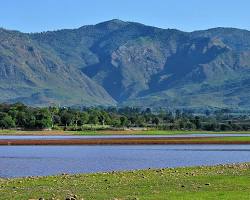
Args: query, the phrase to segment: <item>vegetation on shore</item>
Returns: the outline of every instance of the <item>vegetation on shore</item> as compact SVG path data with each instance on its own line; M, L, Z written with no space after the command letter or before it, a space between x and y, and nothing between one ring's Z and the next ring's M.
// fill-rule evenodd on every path
M174 199L248 199L250 190L249 180L250 172L250 164L238 164L234 165L222 165L210 167L171 168L152 170L154 169L123 172L117 172L76 175L65 175L42 177L33 177L9 179L0 179L0 199L24 200L25 199L37 199L41 198L48 199L66 199L70 197L73 199L82 199L86 200L90 199L103 200L130 200L138 199L142 200L157 199L157 200Z
M157 131L160 135L162 130L166 131L246 131L250 131L250 119L248 115L231 115L228 110L222 110L211 112L208 111L202 114L196 114L186 110L177 110L173 111L165 110L152 111L148 108L144 109L124 107L125 108L80 108L50 107L46 108L30 107L20 103L13 104L0 104L0 128L4 129L39 130L47 129L73 131L106 130L124 130L133 128L138 130L158 130L151 132L147 132L147 134L155 134Z

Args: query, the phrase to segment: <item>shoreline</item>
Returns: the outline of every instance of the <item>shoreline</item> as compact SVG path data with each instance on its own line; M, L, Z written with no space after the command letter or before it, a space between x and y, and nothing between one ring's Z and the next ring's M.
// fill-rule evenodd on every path
M8 135L13 136L75 136L94 136L94 135L98 136L115 135L119 136L122 135L126 136L127 135L148 135L152 136L157 135L157 136L162 135L182 135L184 136L188 134L212 134L210 135L217 134L250 134L250 131L217 131L191 130L94 130L78 131L74 131L52 130L47 131L43 130L9 130L5 129L7 130L0 130L0 136L4 136Z
M178 145L199 144L250 144L250 136L248 140L243 137L186 137L172 137L168 138L164 137L148 137L150 138L142 137L133 138L88 138L80 139L82 138L70 139L0 139L0 146L21 145Z
M236 164L230 164L211 166L189 167L151 169L126 171L120 172L108 172L88 174L64 174L52 176L18 178L0 179L1 191L1 199L63 199L70 198L91 200L90 199L102 200L105 199L166 199L167 196L170 199L179 199L185 197L185 199L207 199L208 197L212 199L248 199L250 188L249 183L250 163L238 163Z

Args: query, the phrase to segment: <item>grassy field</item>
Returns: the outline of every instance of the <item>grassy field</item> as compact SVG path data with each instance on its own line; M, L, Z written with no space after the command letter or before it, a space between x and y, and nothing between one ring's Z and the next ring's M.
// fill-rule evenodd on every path
M226 134L250 134L250 131L222 131L218 132L214 131L201 131L197 130L193 131L181 130L130 130L118 131L106 130L104 131L68 131L64 132L67 133L77 135L116 135L114 134L122 135L129 135L127 134L136 135L172 135L199 134L221 134L219 133Z
M43 177L35 177L16 179L0 179L0 199L6 200L7 199L18 200L37 199L41 198L48 199L65 199L68 197L76 195L77 199L92 200L141 200L192 199L249 199L250 187L249 181L250 175L250 164L239 164L237 165L229 165L210 167L174 168L154 170L144 170L125 172L103 173L83 175L66 175Z
M0 135L175 135L184 134L182 135L189 134L206 134L204 133L212 134L216 134L220 133L227 134L250 134L250 131L222 131L218 132L212 131L197 131L177 130L102 130L96 131L98 130L82 131L64 131L60 130L44 131L29 131L9 130L0 130Z

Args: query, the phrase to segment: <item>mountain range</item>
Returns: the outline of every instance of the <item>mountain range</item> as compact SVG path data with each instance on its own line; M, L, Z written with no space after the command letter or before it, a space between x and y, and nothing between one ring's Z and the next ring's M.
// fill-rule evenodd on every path
M132 22L127 22L115 19L94 25L83 26L77 29L67 29L37 33L23 33L0 28L0 102L21 102L35 106L59 105L64 106L117 106L162 107L181 107L200 108L204 107L235 108L244 109L250 107L250 31L232 28L215 28L201 31L185 32L173 29L163 29Z

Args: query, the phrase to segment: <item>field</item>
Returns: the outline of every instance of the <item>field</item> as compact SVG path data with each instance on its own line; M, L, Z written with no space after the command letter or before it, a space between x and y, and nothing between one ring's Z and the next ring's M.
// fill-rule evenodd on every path
M0 199L6 200L7 199L18 200L37 199L41 198L50 199L64 199L75 196L79 199L89 200L93 199L100 200L143 200L184 199L249 199L250 187L249 183L250 171L250 164L240 164L236 165L223 165L211 167L172 168L153 170L153 169L124 172L117 172L79 175L65 175L42 177L32 177L13 179L0 179Z

